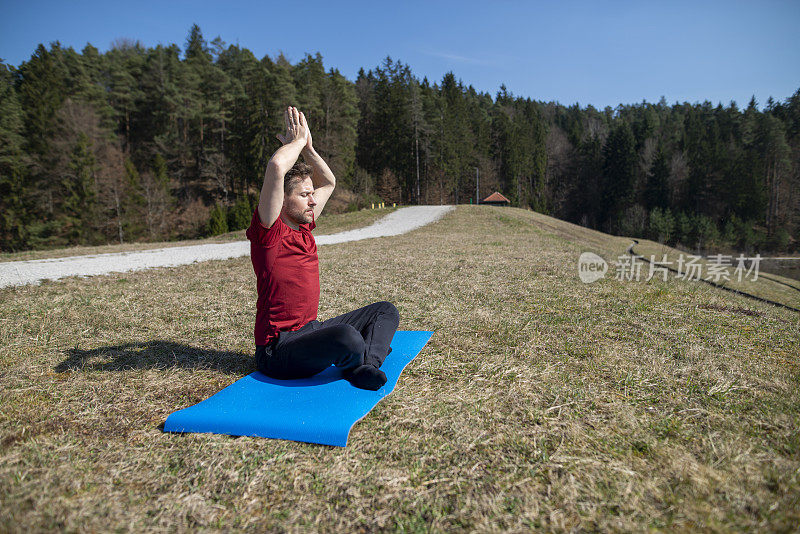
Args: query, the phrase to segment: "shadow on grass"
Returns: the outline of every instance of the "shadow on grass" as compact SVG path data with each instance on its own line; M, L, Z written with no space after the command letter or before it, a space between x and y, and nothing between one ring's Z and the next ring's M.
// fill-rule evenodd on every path
M69 356L55 367L55 372L78 371L121 371L133 369L167 369L177 367L192 369L209 369L242 376L255 371L254 355L240 352L222 351L203 349L169 341L153 340L153 341L129 343L87 350L69 349Z

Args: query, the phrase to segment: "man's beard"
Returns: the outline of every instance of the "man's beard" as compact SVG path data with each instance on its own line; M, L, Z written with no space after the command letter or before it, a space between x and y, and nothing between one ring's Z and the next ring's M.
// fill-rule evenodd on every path
M310 210L300 210L289 213L290 218L297 224L310 224L313 220L313 212Z

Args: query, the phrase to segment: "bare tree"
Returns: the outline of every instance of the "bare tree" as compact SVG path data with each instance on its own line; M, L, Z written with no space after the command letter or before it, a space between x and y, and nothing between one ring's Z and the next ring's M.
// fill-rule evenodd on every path
M122 147L119 138L101 124L100 117L91 104L67 98L57 114L57 124L56 135L52 142L53 156L57 162L54 168L60 173L56 178L68 178L65 174L69 168L68 159L80 136L84 135L89 139L92 152L96 161L96 168L93 174L93 184L99 206L97 214L91 225L108 238L115 237L121 244L124 240L122 203L125 191Z

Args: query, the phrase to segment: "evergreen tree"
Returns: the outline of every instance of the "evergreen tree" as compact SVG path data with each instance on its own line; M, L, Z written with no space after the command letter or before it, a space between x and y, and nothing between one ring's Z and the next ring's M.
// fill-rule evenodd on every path
M671 242L675 228L675 221L669 209L663 210L656 206L650 213L649 220L649 229L650 237L661 243L667 243Z
M154 49L148 50L143 66L140 98L133 123L137 126L137 158L147 159L158 153L165 159L166 163L180 178L183 174L182 163L187 159L182 151L178 112L181 99L179 84L181 66L179 57L180 51L176 44L166 48L160 44Z
M124 234L129 241L140 238L144 233L147 226L146 221L146 212L145 210L146 200L139 171L131 159L124 160L125 186L122 204L122 224Z
M96 109L100 117L102 126L109 129L113 129L114 111L107 100L106 87L106 72L107 68L105 56L101 56L97 48L88 43L82 51L81 55L77 57L80 71L80 78L76 94L79 100L86 102Z
M309 54L290 69L297 96L294 105L303 111L307 119L316 124L324 123L323 114L323 96L327 89L326 74L323 64L322 56L318 53L313 56Z
M145 62L144 51L139 43L122 40L116 42L106 56L108 64L109 101L114 110L118 126L118 130L123 140L123 150L130 155L132 151L133 137L133 122L137 101L141 99L140 83Z
M201 64L207 64L211 63L212 59L211 51L203 36L202 32L198 24L194 23L190 28L185 47L185 60L197 62Z
M161 154L157 152L152 162L152 173L147 173L141 177L142 192L146 209L145 218L150 240L160 237L169 224L168 217L174 205L175 200L170 191L170 181L166 161ZM133 168L128 175L134 175ZM133 183L135 188L135 177Z
M443 78L441 86L440 113L442 122L441 127L442 136L437 140L441 143L442 163L442 169L452 185L454 203L466 202L469 196L472 173L470 171L474 160L471 156L473 144L473 136L469 125L463 85L461 81L457 81L453 73L448 71ZM513 171L517 177L521 170L515 167Z
M254 209L247 196L240 196L235 203L227 212L227 231L232 231L245 229L249 227Z
M226 212L223 206L222 207L218 202L211 211L209 221L207 227L207 235L214 236L229 232L228 226Z
M25 182L27 170L25 166L23 112L14 89L12 73L4 63L0 62L0 141L0 202L0 250L15 250L26 246L26 237L27 213L26 198L29 194L25 186Z
M314 142L316 149L326 160L337 178L341 180L343 185L348 185L354 172L355 158L355 147L357 139L357 128L359 117L355 87L335 69L331 69L326 76L322 101L321 116L311 126L314 133Z
M27 151L32 155L43 155L49 150L49 140L53 137L55 116L67 95L64 89L67 85L67 71L63 61L61 46L58 42L52 44L49 52L41 43L29 61L22 64L17 73L18 84L17 91L19 101L25 113Z
M731 191L727 196L730 211L745 220L756 219L764 219L766 211L766 189L761 170L762 166L762 153L757 139L759 123L758 119L759 115L753 98L742 116L741 133L741 148L732 167Z
M633 134L629 125L622 120L611 132L603 150L603 220L606 227L613 229L619 222L626 210L633 205L636 164L636 155Z
M659 149L648 174L648 178L645 191L645 207L649 210L655 208L667 209L670 204L668 178L669 180L669 170L664 152L659 147Z
M265 75L263 67L247 49L243 50L236 46L230 46L218 55L217 64L227 75L230 81L229 96L230 115L224 137L224 153L230 165L231 189L246 195L251 187L255 188L259 186L259 165L263 155L263 143L267 142L264 133L265 116L258 114L259 104L254 97L257 88ZM261 143L254 145L253 139L261 139Z
M677 243L687 246L694 246L693 235L693 221L685 212L679 212L676 218L676 239Z
M576 159L575 176L567 178L573 183L569 204L574 211L573 220L582 225L599 228L605 216L605 211L603 201L603 142L600 135L591 134L579 145Z
M761 157L760 173L762 174L767 194L767 207L765 221L768 237L773 236L785 215L780 199L780 193L783 183L791 172L790 150L785 138L784 127L780 120L769 114L763 114L761 118L757 134L756 143L757 149Z
M68 166L69 171L62 182L64 190L62 205L62 214L63 232L69 243L88 244L94 244L96 236L95 226L97 222L97 196L95 188L95 173L97 169L97 163L92 148L92 144L86 133L80 133L76 144L73 149Z

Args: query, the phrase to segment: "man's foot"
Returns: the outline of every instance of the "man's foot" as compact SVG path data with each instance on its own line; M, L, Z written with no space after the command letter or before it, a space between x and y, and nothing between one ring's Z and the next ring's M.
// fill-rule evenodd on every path
M387 378L384 372L377 368L371 365L362 365L350 370L343 371L344 378L357 388L376 391L381 388L386 382Z

